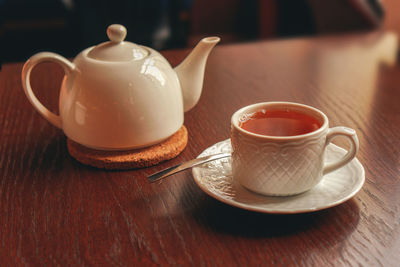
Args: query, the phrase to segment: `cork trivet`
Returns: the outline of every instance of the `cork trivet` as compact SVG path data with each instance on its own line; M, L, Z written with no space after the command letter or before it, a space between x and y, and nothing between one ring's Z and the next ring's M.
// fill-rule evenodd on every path
M145 148L126 151L104 151L87 148L69 139L68 139L67 144L68 150L71 156L83 164L105 169L115 169L115 170L140 168L152 166L164 161L171 159L179 155L187 145L188 135L186 127L182 126L177 132L166 140L158 144Z

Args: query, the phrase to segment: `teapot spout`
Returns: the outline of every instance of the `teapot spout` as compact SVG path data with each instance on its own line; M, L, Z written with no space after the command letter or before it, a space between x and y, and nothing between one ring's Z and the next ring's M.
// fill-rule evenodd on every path
M179 79L182 91L183 98L184 102L184 112L188 111L196 105L200 97L202 89L205 67L208 56L214 46L220 41L220 37L208 37L201 40L188 56L174 69Z

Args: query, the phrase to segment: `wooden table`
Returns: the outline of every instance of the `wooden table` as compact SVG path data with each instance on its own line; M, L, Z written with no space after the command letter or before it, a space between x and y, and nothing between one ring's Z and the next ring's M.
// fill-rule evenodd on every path
M91 168L78 163L68 155L65 135L39 116L25 97L21 86L20 75L23 63L4 64L0 73L0 260L2 266L21 265L48 265L83 266L98 265L131 266L169 265L208 266L278 265L323 266L398 266L400 259L400 67L395 64L397 52L396 37L388 33L370 33L311 39L298 39L218 46L210 55L205 75L204 90L200 101L194 109L185 114L185 123L189 132L189 143L183 153L175 159L147 169L124 171L107 171ZM196 186L190 171L182 172L159 183L149 184L146 176L158 170L193 158L214 143L229 138L231 114L240 107L253 103L274 100L293 101L315 106L328 114L331 126L342 125L356 129L360 140L359 159L366 171L366 181L361 191L352 199L339 206L318 212L293 215L273 215L250 212L221 203L208 196ZM63 71L58 67L50 63L36 68L33 73L32 84L39 98L54 111L58 108L58 93ZM174 66L185 57L188 50L164 51L165 55ZM347 147L346 141L338 139L337 144Z

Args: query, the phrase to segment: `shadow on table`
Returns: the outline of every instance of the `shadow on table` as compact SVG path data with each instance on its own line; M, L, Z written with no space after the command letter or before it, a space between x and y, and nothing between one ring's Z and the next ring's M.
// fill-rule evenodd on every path
M354 231L359 221L359 208L357 203L352 199L341 205L328 209L312 213L294 214L281 215L257 213L229 206L210 198L200 204L197 209L193 211L192 215L199 224L218 232L254 238L275 237L319 231L330 233L323 236L325 237L338 240L328 240L334 243L344 239Z

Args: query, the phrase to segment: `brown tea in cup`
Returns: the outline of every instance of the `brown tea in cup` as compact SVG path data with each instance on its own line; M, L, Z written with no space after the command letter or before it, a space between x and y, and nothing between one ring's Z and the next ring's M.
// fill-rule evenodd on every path
M286 109L263 109L247 115L241 118L239 125L239 127L247 131L257 134L271 136L291 136L307 134L316 130L322 126L322 123L319 119L305 113L294 110Z

